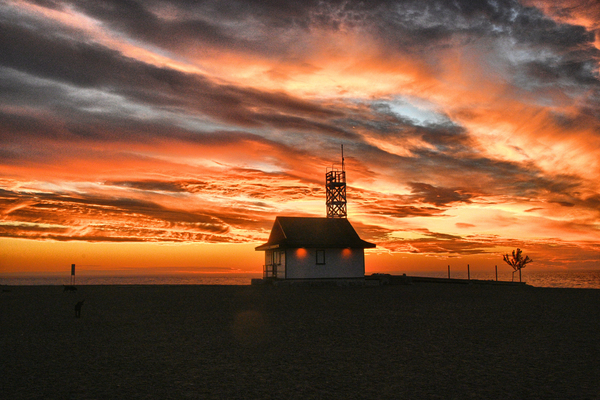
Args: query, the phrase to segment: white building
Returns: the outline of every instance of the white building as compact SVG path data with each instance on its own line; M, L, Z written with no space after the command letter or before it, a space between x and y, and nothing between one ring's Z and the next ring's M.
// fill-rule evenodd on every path
M326 170L326 194L327 218L303 217L276 217L268 242L254 249L258 251L265 251L265 262L263 272L263 279L345 279L364 278L365 270L364 249L377 247L373 244L362 240L347 219L346 180L342 145L342 159L341 168L331 167Z
M376 245L362 240L346 218L276 217L268 242L254 249L258 251L265 251L265 261L263 273L263 278L282 279L350 278L364 278L365 268L364 248L374 248Z

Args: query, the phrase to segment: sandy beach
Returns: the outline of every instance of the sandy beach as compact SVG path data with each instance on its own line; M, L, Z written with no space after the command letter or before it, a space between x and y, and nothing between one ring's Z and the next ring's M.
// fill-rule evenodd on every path
M600 399L600 290L422 283L413 285L369 287L174 286L79 286L77 292L68 293L58 286L4 286L0 296L0 377L3 399L139 399L228 398L285 399L478 398L519 399L543 398ZM75 318L74 304L85 299L80 318Z

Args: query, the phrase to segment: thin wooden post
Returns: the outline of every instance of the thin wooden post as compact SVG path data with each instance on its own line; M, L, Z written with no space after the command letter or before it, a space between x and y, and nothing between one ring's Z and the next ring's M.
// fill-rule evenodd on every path
M495 265L495 269L496 281L498 281L498 272L497 265Z
M75 264L72 264L71 267L71 285L74 285L75 283Z
M450 265L448 265L448 279L450 279Z
M468 263L468 280L470 280L470 266Z

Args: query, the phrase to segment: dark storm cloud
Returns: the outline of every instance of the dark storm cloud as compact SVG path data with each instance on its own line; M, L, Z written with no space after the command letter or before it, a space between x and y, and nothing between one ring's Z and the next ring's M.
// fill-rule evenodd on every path
M103 22L114 29L136 38L171 50L191 48L200 51L206 46L211 48L226 47L231 50L257 52L265 55L286 54L285 40L271 36L276 32L293 29L306 30L313 26L325 27L336 30L344 26L361 27L373 30L397 45L402 44L412 50L423 47L423 43L441 43L458 35L476 37L506 35L528 44L550 45L562 51L593 42L593 36L582 27L560 24L546 17L538 9L525 7L516 1L474 1L470 0L444 1L374 1L366 3L361 1L298 1L273 2L253 1L203 1L199 2L177 1L167 3L156 1L72 1L71 6Z
M175 110L183 108L191 112L199 112L220 120L244 126L269 126L321 131L331 134L352 138L351 134L323 121L312 121L311 118L321 119L342 116L338 110L325 108L315 103L295 98L283 93L274 93L216 83L198 75L193 75L154 66L125 57L118 52L98 45L68 40L43 34L18 26L6 24L0 27L0 45L3 49L1 65L30 75L64 83L73 86L73 90L78 88L103 90L113 95L120 95L133 102ZM49 85L35 84L33 89L40 94L47 94L37 98L44 98L48 107L67 107L76 110L78 105L68 104L70 93L65 93L65 87L53 88ZM28 84L18 86L7 84L9 91L7 99L17 103L25 103L32 93L25 90ZM65 104L56 104L56 98L47 92L56 92L58 98L65 98ZM43 106L39 100L29 104Z
M198 40L215 45L239 46L246 45L261 46L258 41L243 40L244 33L226 27L228 22L237 22L249 19L257 20L268 27L288 29L294 27L307 28L314 23L337 26L341 20L348 20L349 15L366 12L384 2L373 2L368 5L360 2L334 1L327 2L308 0L303 2L289 1L202 1L198 2L182 1L175 1L167 3L159 1L107 1L99 3L94 1L73 2L74 6L122 31L170 47L179 45L174 42L174 37L180 38L180 44L189 45L189 42ZM181 13L177 19L164 19L159 16L165 6L172 7L171 12Z
M72 4L87 14L104 22L113 29L153 44L161 46L170 50L186 52L193 50L200 51L223 47L239 51L248 51L254 49L268 52L268 45L262 40L254 40L244 37L244 34L235 29L229 28L225 24L239 18L242 20L252 14L243 11L244 7L250 12L253 8L244 3L233 4L202 2L191 3L183 2L166 3L162 2L109 1L103 2L85 1ZM164 7L170 7L179 14L175 19L162 18L158 15Z
M62 36L6 22L0 26L0 45L3 49L1 65L38 77L60 81L79 88L97 88L121 95L133 102L171 109L183 108L243 126L272 126L277 128L319 132L348 139L356 138L351 132L329 122L331 118L343 116L341 110L328 108L281 93L272 93L215 83L201 76L187 74L150 65L125 57L117 51L94 44L66 39ZM512 2L503 3L467 2L436 2L427 5L426 10L432 20L447 21L449 34L456 31L451 23L441 16L447 13L509 24L512 30L528 32L532 40L544 43L559 43L546 36L553 34L556 23L546 19L537 11L523 8ZM161 26L169 25L169 21L160 20L150 9L159 8L159 3L134 2L96 3L94 2L73 4L97 18L129 29L134 36L153 33L161 37ZM364 10L364 5L351 3L325 5L321 3L300 5L283 3L277 6L257 4L249 8L252 15L269 20L284 10L290 21L305 20L314 15L317 9L339 8L341 14ZM588 61L567 60L555 65L528 63L519 74L532 75L550 81L564 77L585 83L596 79ZM223 7L210 1L192 6L186 2L169 4L183 12L198 8L225 20L235 18L244 5ZM464 145L465 136L447 129L423 134L424 139L441 146ZM5 85L7 100L17 103L37 104L30 91L21 90L24 86ZM76 105L68 104L69 94L56 88L42 87L35 87L39 104L51 98L63 98L70 109L77 109ZM166 37L176 37L183 42L202 39L204 30L187 27L177 28L178 36L164 32ZM583 43L589 43L593 38L562 32L569 27L561 26L555 37L575 47ZM416 13L425 12L419 2L405 2L400 5ZM372 7L374 11L396 7L395 3L381 2ZM408 20L390 22L400 29ZM535 39L537 31L545 32L545 36ZM520 16L519 12L527 14L513 21L515 13ZM153 42L152 37L143 36L142 39ZM57 92L57 97L47 95L52 91ZM391 36L398 30L391 29Z
M349 125L356 125L364 127L382 139L387 139L418 138L430 145L435 147L437 152L453 154L460 152L470 151L473 146L473 140L463 127L457 125L451 122L437 123L428 122L424 124L393 112L388 104L377 104L372 107L372 112L362 121L349 121Z
M521 41L544 46L550 46L560 50L577 49L579 45L589 45L593 43L594 39L593 33L588 31L582 26L567 25L558 23L544 16L539 10L530 8L524 8L515 18L510 21L511 32L515 37Z
M424 141L436 147L437 150L441 152L450 152L454 153L467 151L471 149L473 144L472 139L463 128L453 125L434 124L427 127L419 127L417 131L421 136Z
M510 193L517 196L534 196L545 190L555 192L563 190L568 187L572 189L579 184L568 177L561 179L555 179L560 177L546 178L541 170L532 164L511 162L482 157L475 151L461 154L460 158L454 156L453 152L443 153L423 149L415 150L418 157L404 160L409 164L409 168L415 172L414 176L424 178L428 176L435 176L437 180L443 181L443 175L455 185L467 187L473 192L492 194Z
M515 83L529 89L539 86L544 86L553 84L574 85L583 85L600 88L596 66L594 61L588 60L579 60L568 57L557 62L553 60L544 62L538 61L534 61L519 65L515 69Z
M595 65L600 53L594 45L595 35L581 26L559 23L549 18L536 8L525 7L516 1L408 1L404 2L390 2L378 16L379 18L369 21L368 26L378 32L378 36L384 39L391 49L398 49L412 53L421 53L428 60L430 68L443 68L444 59L439 59L442 50L457 42L466 45L472 45L481 40L493 55L506 51L503 47L496 47L494 41L504 38L515 42L515 46L532 49L539 54L550 51L553 55L546 59L537 61L512 59L511 64L516 87L532 85L536 80L546 84L550 83L577 84L581 85L598 84L598 74Z
M162 191L178 193L187 191L183 183L179 182L151 181L146 180L142 181L109 181L104 183L112 186L118 186L128 188L138 189L144 191Z
M386 196L380 193L363 189L351 188L348 195L351 199L352 203L374 215L388 216L394 218L425 217L433 217L440 216L447 210L442 207L433 207L429 205L425 205L408 196L396 195L392 196L390 195Z
M425 183L415 182L410 182L409 184L412 188L413 197L421 202L433 204L439 207L448 205L449 203L460 202L469 203L470 195L465 193L461 193L461 191L456 189L437 187Z
M215 131L206 126L204 131L198 132L199 127L192 130L176 127L180 123L178 115L171 113L158 114L155 118L149 119L130 115L117 100L112 105L110 98L106 105L107 109L99 112L93 108L102 107L101 99L81 99L60 86L49 84L29 84L25 81L19 81L20 85L0 84L13 90L6 103L21 107L20 111L15 112L15 107L8 109L0 109L0 135L6 143L18 143L31 139L108 141L131 142L168 138L207 145L222 145L245 141L268 143L273 146L280 146L256 134L232 131ZM255 92L251 94L231 88L236 94L232 95L239 108L222 106L219 110L213 102L208 107L215 110L213 115L251 123L310 133L322 133L337 137L354 138L354 134L334 123L327 123L320 120L323 115L334 116L341 115L343 110L336 108L327 109L308 103L303 103L282 95L271 95ZM262 112L243 110L260 104L264 106ZM10 151L6 150L5 157L15 156ZM195 96L189 95L191 101L196 102ZM283 114L287 111L298 115ZM200 111L207 111L199 107ZM265 111L271 110L270 114Z
M0 109L0 136L7 143L13 142L17 143L30 139L68 140L72 143L82 140L113 142L140 142L152 140L174 140L206 145L225 145L238 143L243 141L269 143L268 140L258 135L240 131L220 131L209 130L197 132L178 127L167 117L159 117L155 120L145 120L118 114L87 112L83 110L75 110L66 108L61 105L47 109L48 113L32 111L27 113L6 112ZM65 114L52 115L51 111L61 111Z
M574 204L569 202L563 201L551 201L551 203L555 203L560 205L564 207L573 207L574 205Z
M159 46L169 50L189 48L202 51L202 42L211 47L242 51L253 51L264 55L285 54L290 44L280 35L275 35L281 28L306 30L311 26L328 27L335 30L344 24L356 25L368 30L373 30L393 46L402 45L405 50L412 51L427 48L426 44L441 43L453 37L468 35L469 39L502 36L511 37L524 44L536 46L550 46L563 54L569 51L592 51L594 36L582 27L558 23L546 17L538 9L525 7L515 1L466 1L379 1L366 3L358 1L333 1L231 2L206 1L200 2L162 2L148 1L73 2L71 6L134 38ZM160 18L161 13L172 13L170 17ZM565 68L573 68L572 61Z
M392 203L384 201L377 201L376 204L369 204L368 208L371 213L375 215L382 215L389 216L393 218L423 217L430 217L441 216L446 210L434 207L420 206L411 206L401 205L397 203Z
M540 84L573 84L598 86L598 74L596 66L600 51L594 47L595 36L593 32L587 31L584 27L559 23L544 16L536 9L525 9L509 24L511 36L520 42L532 46L539 51L546 49L555 51L554 55L541 60L523 62L515 64L516 85L528 87L536 82Z

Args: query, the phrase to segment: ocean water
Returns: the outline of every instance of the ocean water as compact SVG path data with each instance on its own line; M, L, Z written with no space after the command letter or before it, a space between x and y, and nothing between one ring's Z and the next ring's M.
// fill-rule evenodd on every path
M532 286L539 287L568 288L583 288L600 289L600 271L529 271L522 269L522 281ZM496 280L496 275L494 271L490 272L470 271L470 279L491 280ZM416 276L448 278L448 274L446 270L445 272L420 272L407 273L407 275ZM469 275L467 271L451 271L451 278L464 279L468 279ZM504 272L498 271L498 281L510 281L513 279L512 272ZM519 275L515 272L514 280L519 282Z
M97 275L84 275L76 277L75 285L249 285L252 278L261 278L263 274L193 274L164 275L125 275L119 276ZM531 286L542 287L567 288L585 288L600 289L600 271L559 271L547 272L522 270L522 280ZM70 284L70 277L68 273L59 275L55 274L39 274L27 276L16 274L0 274L0 285L63 285ZM495 272L470 271L470 279L496 280ZM447 272L408 272L408 276L421 276L447 278L448 276ZM451 278L468 279L467 271L451 271ZM498 272L498 281L509 281L513 278L511 272ZM514 274L515 282L519 279L518 274Z

